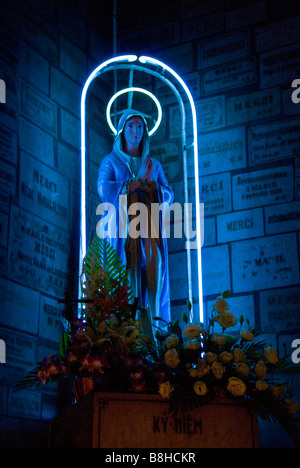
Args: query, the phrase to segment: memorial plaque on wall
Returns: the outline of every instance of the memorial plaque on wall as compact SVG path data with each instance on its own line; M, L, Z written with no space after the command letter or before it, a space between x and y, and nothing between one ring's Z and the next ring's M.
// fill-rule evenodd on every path
M297 249L296 235L293 233L266 237L244 241L239 241L231 243L232 255L233 292L241 292L275 288L294 285L299 283L299 270L298 259L295 253Z
M0 126L0 157L11 163L16 164L17 162L17 137L16 133L5 127L1 125Z
M30 43L47 59L53 64L58 65L58 56L57 33L44 21L41 29L29 20L25 19L21 24L22 28L23 37L26 37L26 40Z
M4 162L1 162L0 177L0 190L8 194L10 194L14 195L16 192L16 167L11 165Z
M300 126L300 120L290 120L274 122L267 125L251 127L248 132L249 138L249 160L251 165L258 164L274 160L295 156L300 153L300 134L299 130Z
M75 115L80 116L80 106L81 90L81 86L76 83L71 79L65 75L65 74L54 68L51 68L51 97L58 103L65 108L71 111Z
M249 53L250 49L249 40L249 36L247 32L239 32L233 34L222 36L217 39L211 39L207 42L199 44L199 68L209 68L217 65L246 57Z
M231 211L231 184L230 173L224 173L208 176L200 177L199 183L200 189L200 203L204 203L204 212L205 216L207 216L226 212Z
M49 92L49 64L40 54L36 53L33 49L29 47L23 42L21 42L20 49L20 75L47 95Z
M92 129L89 129L87 140L88 140L88 156L92 161L100 166L100 163L104 156L105 156L111 152L113 144L113 137L110 135L103 136L102 134ZM79 157L78 158L78 162L80 162Z
M283 115L292 116L290 117L294 116L299 115L299 105L294 103L292 99L293 97L293 93L296 92L297 101L299 97L299 87L298 89L290 87L289 88L282 91L282 111Z
M300 44L294 44L294 45L261 54L260 59L260 84L261 88L265 88L277 85L283 83L291 83L296 78L300 76Z
M271 89L265 90L233 97L227 100L227 124L230 125L240 124L242 122L246 122L257 119L271 117L280 113L281 109L281 100L279 88L273 88Z
M70 238L66 233L57 227L39 219L35 215L28 213L22 209L12 206L10 224L11 233L9 241L8 268L8 274L9 278L22 284L47 293L56 297L64 297L64 292L68 289L69 271Z
M202 17L194 17L191 19L182 22L182 40L187 41L215 34L222 33L224 29L224 18L222 12L216 12L209 15Z
M199 132L204 132L212 130L216 130L225 126L225 96L217 96L212 98L199 101L195 103L196 107L197 123Z
M0 319L1 324L7 326L35 334L37 333L38 327L39 294L38 292L20 285L4 279L0 279L0 293L2 310L7 312L1 314Z
M34 213L38 213L40 217L68 231L69 223L69 183L66 178L25 153L21 153L20 174L20 206Z
M194 67L193 50L193 44L189 42L183 44L179 44L173 47L162 49L157 50L155 54L156 57L167 65L174 69L177 73L182 74L192 72Z
M53 137L47 133L42 130L38 127L27 120L19 116L19 141L20 149L26 152L40 160L49 166L54 167L54 144Z
M182 179L182 155L180 149L180 142L177 140L173 141L169 141L162 143L158 145L151 145L151 155L160 162L162 166L168 182L178 181Z
M293 288L289 288L266 291L261 291L259 294L259 301L260 309L265 312L260 316L261 328L262 332L271 333L277 333L290 330L300 329L300 295L299 288L295 287Z
M160 80L156 80L155 85L155 95L160 102L164 106L169 104L173 104L177 102L177 99L174 93L170 87Z
M137 33L134 33L123 35L120 45L122 48L122 50L136 50L137 45L147 44L147 50L151 50L155 49L168 47L178 43L180 39L180 33L179 22L172 22L170 23L164 24L159 27L143 29Z
M8 216L5 214L1 212L0 213L0 246L7 248L8 228Z
M294 173L293 166L284 166L275 168L235 175L232 179L233 191L233 204L235 210L247 209L248 208L273 204L291 201L294 195Z
M18 104L17 106L18 98L17 90L18 88L17 83L17 79L16 74L12 74L11 71L4 67L0 61L0 78L4 81L5 85L5 104L0 102L0 120L3 125L15 131L17 130L17 114Z
M80 120L75 117L71 114L63 109L61 109L61 137L64 141L68 143L77 149L81 148L80 147Z
M13 392L13 389L9 389L8 404L8 412L9 416L20 417L24 418L39 419L41 412L41 401L42 395L36 393L38 392L31 391Z
M86 80L87 70L87 57L85 53L81 49L76 46L62 35L60 35L59 38L60 42L59 46L59 62L61 70L62 70L74 80L82 84ZM78 103L78 112L79 110L79 101Z
M226 13L226 22L227 30L239 29L242 27L248 26L254 23L259 23L263 22L266 18L266 6L264 1L254 1L254 2L237 9L235 9ZM232 6L229 2L229 8ZM236 4L239 6L240 2ZM242 4L248 2L241 2Z
M230 270L229 257L228 245L224 245L220 246L208 247L202 249L202 271L203 291L203 295L206 296L214 294L218 295L225 290L231 290Z
M4 328L0 328L0 336L4 341L6 345L6 365L0 365L0 382L8 384L16 384L19 379L23 377L30 370L36 366L36 353L37 339L31 335L17 332Z
M74 181L80 184L80 150L76 151L73 149L71 149L63 144L57 143L57 151L58 171L62 174L69 179Z
M182 133L182 118L180 110L178 106L173 106L169 108L169 113L170 117L169 122L169 138L176 138L181 137ZM188 116L190 117L186 120L186 125L185 132L186 130L186 135L189 136L193 134L192 120L192 116Z
M227 130L211 133L201 135L198 140L199 168L200 175L208 175L208 174L232 170L244 167L246 166L246 152L245 131L244 127L238 127Z
M177 253L171 253L168 258L170 278L170 296L172 301L180 299L188 299L188 285L187 268L187 264L186 251Z
M21 80L20 87L20 111L24 116L28 117L31 121L40 126L45 130L55 136L57 132L57 108L56 104L47 97L25 82Z
M300 19L299 15L294 17L291 17L286 20L281 21L263 26L259 28L255 31L255 35L256 49L259 52L265 51L269 49L273 49L276 47L280 47L284 45L299 41L300 29Z
M206 94L217 93L224 90L248 85L252 83L256 82L256 62L254 57L240 61L227 63L201 72L201 93Z
M199 189L200 203L204 203L204 215L209 216L225 212L231 211L231 184L230 173L222 173L222 174L200 177L199 182ZM175 182L171 185L174 191L174 201L183 204L185 200L184 195L184 187L182 182ZM188 193L188 202L195 204L195 179L188 179L187 189ZM194 212L192 216L195 216Z
M192 95L194 100L198 98L200 98L200 76L199 72L193 72L184 75L183 79Z
M217 218L218 243L229 242L241 239L263 236L264 232L263 209L261 208L256 208L258 209L244 210L240 212L227 213L223 215L219 215Z
M53 341L58 342L61 335L63 331L62 320L61 322L62 314L63 309L64 311L65 306L58 304L57 300L41 295L40 309L39 320L39 336Z
M288 203L265 207L265 220L266 234L273 234L281 232L285 232L300 231L300 201L296 201Z

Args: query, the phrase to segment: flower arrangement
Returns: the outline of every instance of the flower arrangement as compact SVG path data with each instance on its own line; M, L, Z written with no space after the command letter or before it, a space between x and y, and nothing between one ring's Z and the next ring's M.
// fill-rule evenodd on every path
M286 382L275 377L292 367L285 359L279 359L275 349L260 339L258 334L242 316L238 319L230 312L228 303L229 291L223 292L216 300L206 328L202 323L189 323L190 303L183 315L183 326L176 320L168 323L156 317L155 343L144 335L141 320L136 317L138 310L138 300L132 296L126 275L116 254L101 239L97 238L92 244L84 263L81 284L85 304L80 318L75 317L72 311L66 314L65 331L60 341L60 351L57 356L49 355L17 385L17 389L33 385L43 385L61 378L70 377L74 378L87 377L92 379L95 389L116 392L138 392L159 394L170 402L170 411L174 414L192 409L218 398L232 398L238 404L245 405L266 420L276 419L296 441L299 436L299 406L292 398L292 391ZM239 331L229 334L227 330L239 324ZM217 323L221 330L215 330Z

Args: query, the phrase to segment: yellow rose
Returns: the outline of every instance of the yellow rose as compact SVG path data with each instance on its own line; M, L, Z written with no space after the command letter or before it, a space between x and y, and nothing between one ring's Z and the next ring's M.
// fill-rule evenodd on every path
M168 336L165 341L167 349L175 348L177 345L179 340L178 339L177 335L173 334L169 336Z
M178 352L173 348L172 348L165 353L165 361L167 366L174 369L175 368L177 367L180 362L180 360Z
M220 316L226 312L228 312L228 308L229 308L227 301L224 298L220 297L219 297L214 305L214 308Z
M255 385L256 389L259 391L266 391L268 388L268 383L263 380L258 380Z
M276 351L273 346L270 345L265 348L265 358L272 364L276 365L278 362L278 356Z
M254 339L254 335L248 330L244 330L241 334L241 338L246 341L253 341Z
M249 368L247 364L243 362L238 362L235 369L238 376L244 379L248 379L249 378L249 374L250 372Z
M199 360L197 367L197 374L198 378L201 378L206 375L210 372L210 366L208 365L207 364L205 360Z
M217 316L213 319L224 329L232 327L236 325L237 321L236 317L231 313L229 312L225 312L221 315Z
M192 324L186 327L183 332L184 336L185 336L191 339L194 339L200 336L200 335L203 330L203 329L200 325Z
M192 368L187 372L189 372L189 376L192 378L194 378L198 377L198 370L196 368Z
M264 362L263 361L259 361L256 365L254 371L258 379L263 380L266 378L267 374L267 368Z
M223 364L229 364L233 361L233 357L232 354L227 351L225 351L221 353L220 352L219 359Z
M204 358L207 364L211 364L216 361L217 361L217 355L215 353L211 352L207 352L205 355L205 358Z
M221 363L215 361L215 362L212 363L211 368L212 372L214 376L217 380L221 380L224 374L225 370L225 369Z
M203 396L207 394L208 390L208 389L205 383L201 381L197 381L193 386L193 388L196 394L200 396Z
M184 348L190 350L195 351L199 349L200 347L200 343L196 340L192 340L194 341L190 341L186 343L185 342Z
M234 348L233 355L234 360L237 364L237 362L246 362L246 358L244 353L242 349L236 348L235 350Z
M297 402L293 402L292 399L288 398L286 398L283 400L286 407L288 413L293 416L294 415L299 411L299 405Z
M164 382L160 384L159 385L159 393L162 397L163 398L168 399L170 398L173 391L174 391L174 387L171 385L169 381L165 382Z
M286 390L286 386L283 382L283 384L275 384L270 387L270 390L274 398L281 398L284 394Z
M230 377L228 381L227 389L232 395L237 396L243 396L246 391L246 386L244 382L240 379L235 377Z
M213 333L212 339L218 346L222 346L226 344L226 338L224 334Z

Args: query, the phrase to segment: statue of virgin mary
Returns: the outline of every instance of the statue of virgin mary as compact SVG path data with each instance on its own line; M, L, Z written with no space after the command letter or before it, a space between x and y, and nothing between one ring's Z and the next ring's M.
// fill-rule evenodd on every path
M144 116L141 112L130 109L123 113L119 121L116 135L111 153L104 157L100 165L97 184L98 192L102 202L112 208L101 220L105 225L105 237L119 254L127 269L131 287L135 296L139 298L140 316L144 328L144 332L153 339L152 318L159 317L167 321L171 320L170 301L170 293L167 240L165 235L164 222L165 211L170 207L173 201L173 190L169 185L160 162L150 156L150 140L147 122ZM153 206L163 207L159 212L158 224L153 222ZM141 217L137 215L136 206L146 215ZM149 229L154 224L156 229Z

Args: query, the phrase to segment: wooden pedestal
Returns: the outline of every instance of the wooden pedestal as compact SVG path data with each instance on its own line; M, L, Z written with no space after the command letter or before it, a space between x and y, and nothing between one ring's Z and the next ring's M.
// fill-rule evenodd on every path
M169 404L158 395L143 395L94 392L89 395L71 407L54 419L51 430L50 443L50 448L185 448L253 448L258 447L258 431L257 416L250 414L243 408L235 405L231 400L221 399L215 400L213 404L205 405L187 413L182 413L175 417L171 416L168 412Z

